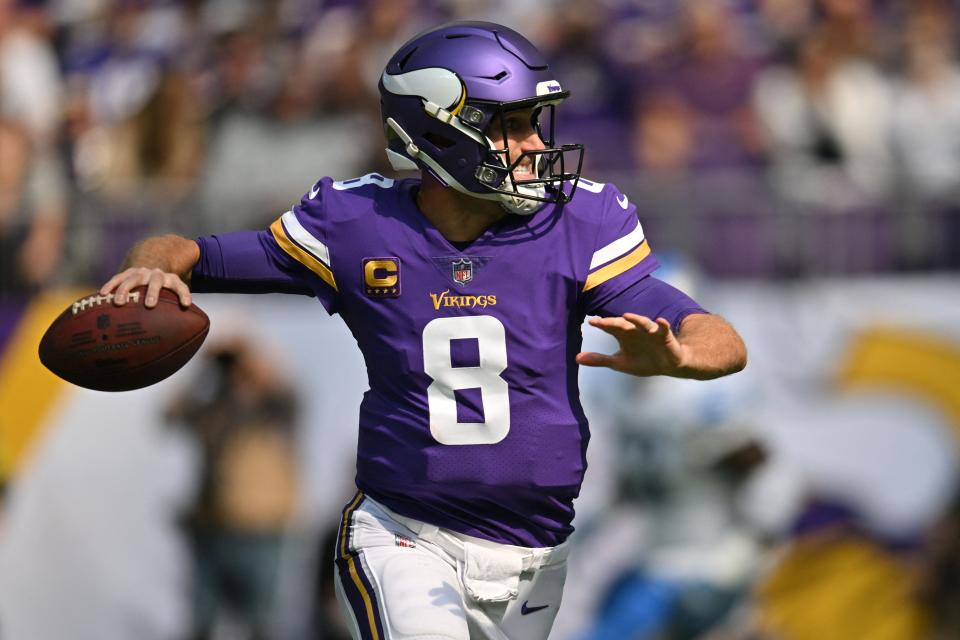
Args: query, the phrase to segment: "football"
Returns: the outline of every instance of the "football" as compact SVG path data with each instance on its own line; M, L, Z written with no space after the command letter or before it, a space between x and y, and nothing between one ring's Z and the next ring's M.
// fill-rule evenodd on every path
M156 307L149 309L144 306L146 286L132 289L124 306L113 305L113 294L104 295L94 294L79 299L64 311L48 328L39 345L39 359L54 374L78 386L100 391L125 391L149 386L166 378L181 368L199 349L209 330L209 317L194 304L186 309L180 306L176 292L162 288Z

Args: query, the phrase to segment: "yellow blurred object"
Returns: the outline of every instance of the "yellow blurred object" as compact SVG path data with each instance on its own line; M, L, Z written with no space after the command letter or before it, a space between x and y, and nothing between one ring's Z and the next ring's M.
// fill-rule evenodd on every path
M831 537L800 541L791 546L769 576L761 583L757 596L760 626L765 636L786 640L921 640L928 637L930 625L929 617L912 590L912 581L906 567L882 548L864 539Z
M839 374L839 382L842 389L877 388L915 395L932 403L948 415L954 428L954 435L960 444L960 347L957 343L930 333L912 333L903 329L876 328L864 331L856 336Z
M47 370L40 362L37 349L41 338L52 321L70 304L85 292L78 290L64 290L39 294L27 308L0 359L0 451L0 478L8 478L15 475L31 445L39 434L45 421L68 384Z

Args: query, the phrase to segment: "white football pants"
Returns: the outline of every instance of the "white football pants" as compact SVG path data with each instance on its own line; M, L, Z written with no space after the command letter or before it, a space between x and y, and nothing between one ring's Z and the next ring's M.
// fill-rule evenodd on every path
M528 548L494 543L403 517L359 493L345 510L337 542L335 580L338 599L351 627L353 638L365 640L546 640L561 602L569 543L550 548Z

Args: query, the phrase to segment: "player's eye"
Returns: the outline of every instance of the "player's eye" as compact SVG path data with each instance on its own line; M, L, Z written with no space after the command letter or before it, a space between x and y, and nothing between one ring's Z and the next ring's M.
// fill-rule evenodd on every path
M506 121L506 128L508 132L525 134L531 130L536 130L537 126L537 115L533 112L521 112L507 117Z

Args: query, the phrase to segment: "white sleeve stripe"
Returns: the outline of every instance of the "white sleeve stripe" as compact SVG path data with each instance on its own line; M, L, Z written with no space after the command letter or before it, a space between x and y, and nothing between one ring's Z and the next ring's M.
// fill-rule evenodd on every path
M281 216L282 222L291 239L323 263L327 268L331 267L328 247L323 243L317 239L304 228L296 217L293 211L288 211Z
M627 235L620 238L605 246L594 253L589 269L591 270L595 268L627 253L643 242L644 238L644 234L639 220L635 229Z

